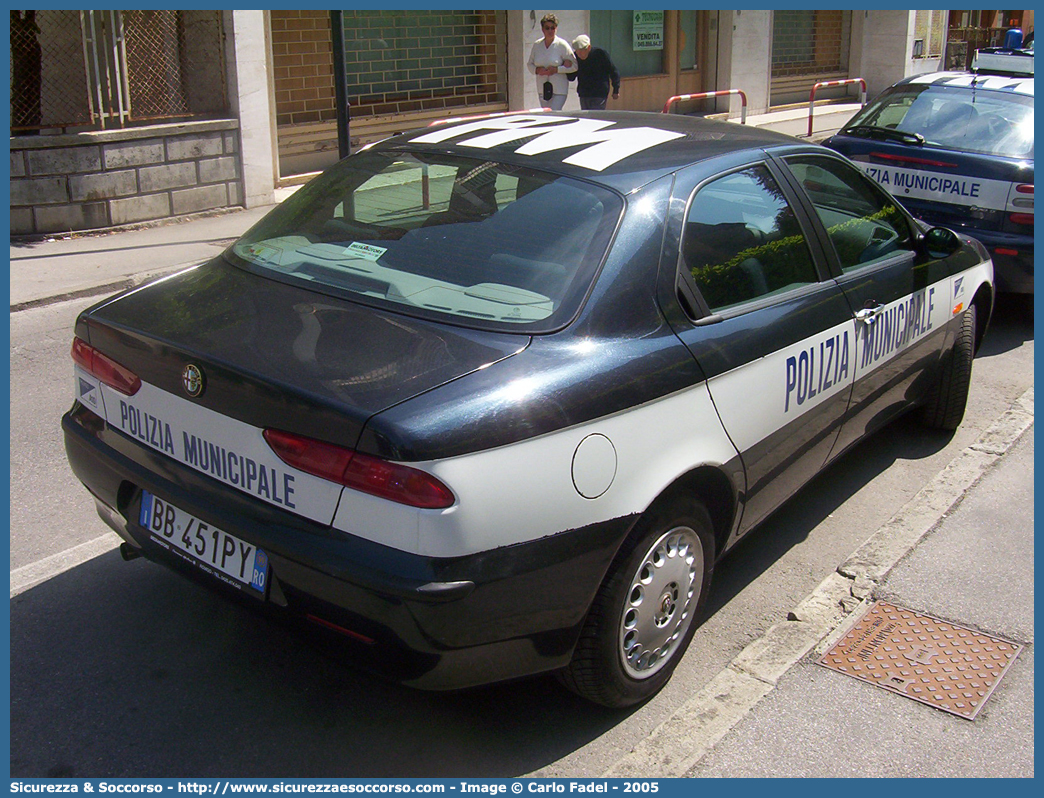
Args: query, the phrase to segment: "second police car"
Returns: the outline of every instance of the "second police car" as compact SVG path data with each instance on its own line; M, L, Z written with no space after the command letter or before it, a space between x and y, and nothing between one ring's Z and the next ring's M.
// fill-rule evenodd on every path
M931 73L904 79L882 93L824 144L850 157L922 220L971 234L985 244L994 262L998 290L1032 294L1034 282L1034 105L1032 67L1030 75L954 72ZM983 56L1014 70L1025 57L1008 51L987 53Z
M74 346L76 401L63 421L68 459L131 557L141 553L243 600L297 617L343 638L359 662L414 686L447 689L554 670L567 686L595 702L622 707L651 697L669 679L693 633L718 560L809 479L871 431L914 408L929 427L954 429L963 415L973 357L993 310L992 266L981 244L943 228L924 230L894 200L837 153L770 132L679 116L604 113L500 115L439 125L389 139L343 160L295 194L215 260L101 302L78 317Z

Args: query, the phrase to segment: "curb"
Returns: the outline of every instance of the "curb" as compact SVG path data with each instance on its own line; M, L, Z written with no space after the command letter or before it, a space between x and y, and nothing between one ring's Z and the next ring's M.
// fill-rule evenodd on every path
M54 304L75 299L82 299L113 294L141 285L155 278L161 277L193 265L194 260L186 263L152 272L144 273L113 282L81 289L51 296L28 300L11 305L9 313L13 313Z
M30 244L34 243L104 237L119 233L139 231L191 223L200 220L230 215L250 209L240 206L230 206L224 208L220 208L157 219L98 228L10 236L10 241L15 244Z
M964 496L1033 424L1034 388L1027 389L974 443L959 453L949 464L787 615L787 620L773 626L739 653L722 671L628 753L600 776L604 778L656 777L683 777L778 684L779 679L813 649L819 649L845 631L845 621L869 602L873 590L901 560L959 504Z

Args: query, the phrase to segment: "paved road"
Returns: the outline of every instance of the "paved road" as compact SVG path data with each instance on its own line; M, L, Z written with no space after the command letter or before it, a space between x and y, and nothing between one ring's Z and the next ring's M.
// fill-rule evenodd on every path
M359 674L285 630L223 601L143 560L124 564L115 551L104 551L106 528L95 518L90 500L64 465L57 420L72 400L68 348L74 314L87 303L81 300L25 310L11 315L12 455L11 570L28 586L11 600L12 775L68 776L195 775L278 776L416 776L599 775L626 756L750 643L779 621L961 450L967 447L1033 383L1033 323L1006 305L977 361L967 422L953 438L925 433L905 419L852 452L818 479L720 566L707 620L668 688L647 705L629 712L611 712L581 703L547 677L449 695L418 693Z

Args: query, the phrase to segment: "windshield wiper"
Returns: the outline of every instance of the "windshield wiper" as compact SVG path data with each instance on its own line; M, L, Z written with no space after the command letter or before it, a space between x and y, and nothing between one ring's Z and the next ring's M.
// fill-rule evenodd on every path
M843 129L841 133L862 137L886 139L923 146L926 140L921 134L902 131L897 129L866 125L859 125Z

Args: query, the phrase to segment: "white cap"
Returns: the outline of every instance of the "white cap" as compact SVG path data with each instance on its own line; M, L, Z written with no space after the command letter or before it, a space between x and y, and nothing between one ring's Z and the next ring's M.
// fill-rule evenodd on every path
M573 40L572 44L573 50L588 48L591 44L590 38L585 34L580 34Z

